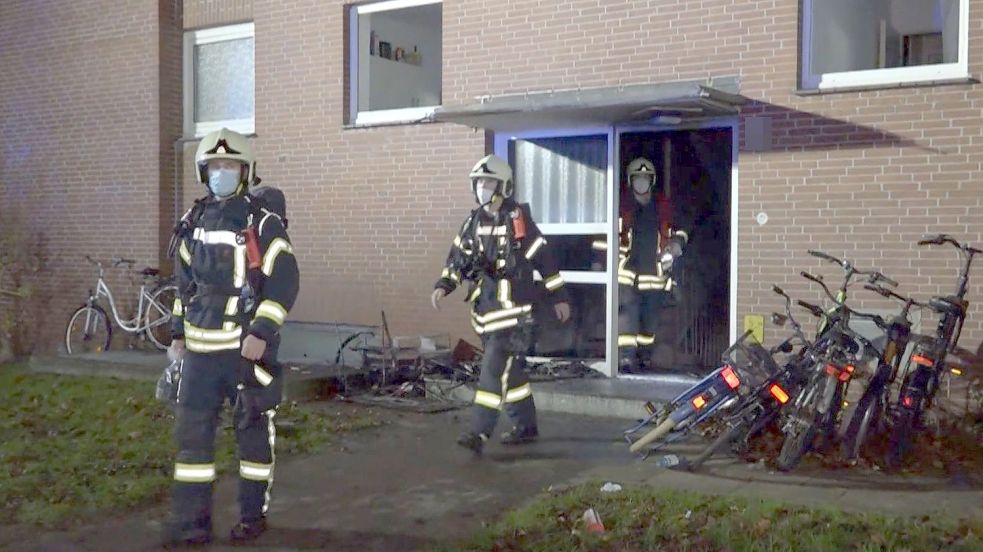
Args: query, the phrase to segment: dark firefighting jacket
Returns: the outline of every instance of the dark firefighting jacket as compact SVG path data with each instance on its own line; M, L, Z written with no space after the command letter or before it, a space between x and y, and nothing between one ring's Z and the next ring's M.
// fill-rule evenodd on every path
M536 284L534 273L538 271L549 300L553 305L568 301L567 293L556 261L544 237L532 218L528 205L506 200L496 214L489 214L483 209L476 210L464 223L455 238L440 279L434 285L450 294L465 281L470 284L467 299L471 304L471 320L473 328L480 335L511 328L530 321L533 304L543 292Z
M295 301L299 287L299 272L290 241L279 216L257 205L247 196L236 196L223 201L208 198L185 215L186 229L179 238L175 271L179 293L174 305L172 332L174 338L184 338L188 351L204 353L239 349L242 336L249 333L269 342L278 332ZM261 266L249 268L244 230L250 225L255 228L261 259Z
M633 286L642 291L651 291L656 290L671 291L674 281L661 262L662 254L671 239L676 239L682 247L688 242L688 235L686 231L673 227L672 206L660 196L644 206L634 201L622 201L624 207L619 215L619 254L618 277L620 284ZM607 247L606 240L602 238L593 242L592 247L598 251L606 251Z

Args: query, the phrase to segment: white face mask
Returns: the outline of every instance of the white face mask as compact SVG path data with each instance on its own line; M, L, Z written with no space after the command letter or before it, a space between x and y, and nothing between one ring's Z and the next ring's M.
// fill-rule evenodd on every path
M491 202L495 194L495 190L479 187L476 192L478 201L481 204L485 204Z
M223 169L214 169L209 172L209 180L208 185L210 190L216 197L223 198L233 195L239 187L240 174L239 170L221 168Z
M653 182L651 176L640 175L634 175L631 179L632 188L636 194L643 194L651 191Z

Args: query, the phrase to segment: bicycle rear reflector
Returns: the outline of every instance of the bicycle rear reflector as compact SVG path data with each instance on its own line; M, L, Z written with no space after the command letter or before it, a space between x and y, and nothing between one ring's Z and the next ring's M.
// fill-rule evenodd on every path
M912 355L912 361L922 366L926 367L930 367L934 364L934 360L924 356L920 355Z
M838 377L839 381L844 382L848 381L852 375L855 369L855 367L851 365L847 365L844 371L840 372Z
M740 380L734 370L729 366L722 370L721 375L727 384L731 389L737 389L740 385Z
M903 398L903 402L904 406L909 408L913 406L914 402L913 398L909 396L907 396Z
M770 394L782 404L787 403L789 399L789 395L777 384L772 384L769 389Z

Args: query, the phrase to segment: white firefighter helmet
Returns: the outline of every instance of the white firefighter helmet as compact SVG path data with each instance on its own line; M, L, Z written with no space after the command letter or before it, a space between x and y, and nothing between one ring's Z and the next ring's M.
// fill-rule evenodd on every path
M648 175L655 179L655 171L654 164L646 158L642 157L638 157L629 163L627 170L627 175L629 179L633 176L640 175Z
M651 191L656 181L656 176L654 164L648 159L644 157L638 157L629 163L626 171L628 183L634 189L634 185L633 180L638 176L644 176L649 177L649 186L647 191ZM635 188L636 193L646 193L637 191Z
M246 137L236 132L225 128L212 132L203 137L199 143L195 158L199 181L207 186L208 180L207 165L209 160L216 159L226 159L241 162L245 167L241 179L242 183L251 183L255 178L255 157L251 145Z
M469 176L471 180L472 191L476 193L477 178L489 178L497 180L501 183L499 194L506 198L511 197L513 190L513 173L509 164L503 159L495 155L487 155L478 161L471 170Z

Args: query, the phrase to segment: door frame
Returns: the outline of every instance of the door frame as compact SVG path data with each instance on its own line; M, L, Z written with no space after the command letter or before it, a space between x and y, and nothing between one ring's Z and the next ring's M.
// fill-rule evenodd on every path
M620 145L621 134L635 132L660 132L686 130L730 129L732 138L730 197L731 204L730 223L729 310L729 341L733 342L737 336L737 309L739 206L738 156L739 152L739 118L732 117L686 120L674 125L636 124L555 128L543 128L518 132L493 132L493 152L507 160L509 142L514 139L547 138L606 135L608 147L607 188L607 222L595 225L574 224L570 225L540 224L545 234L562 234L564 225L576 235L588 230L598 229L598 233L605 233L609 244L617 243L621 172ZM605 272L590 273L561 271L565 281L575 283L605 284L606 290L606 352L604 362L593 367L609 377L647 378L652 376L622 375L618 373L618 284L617 280L618 248L608 246Z

